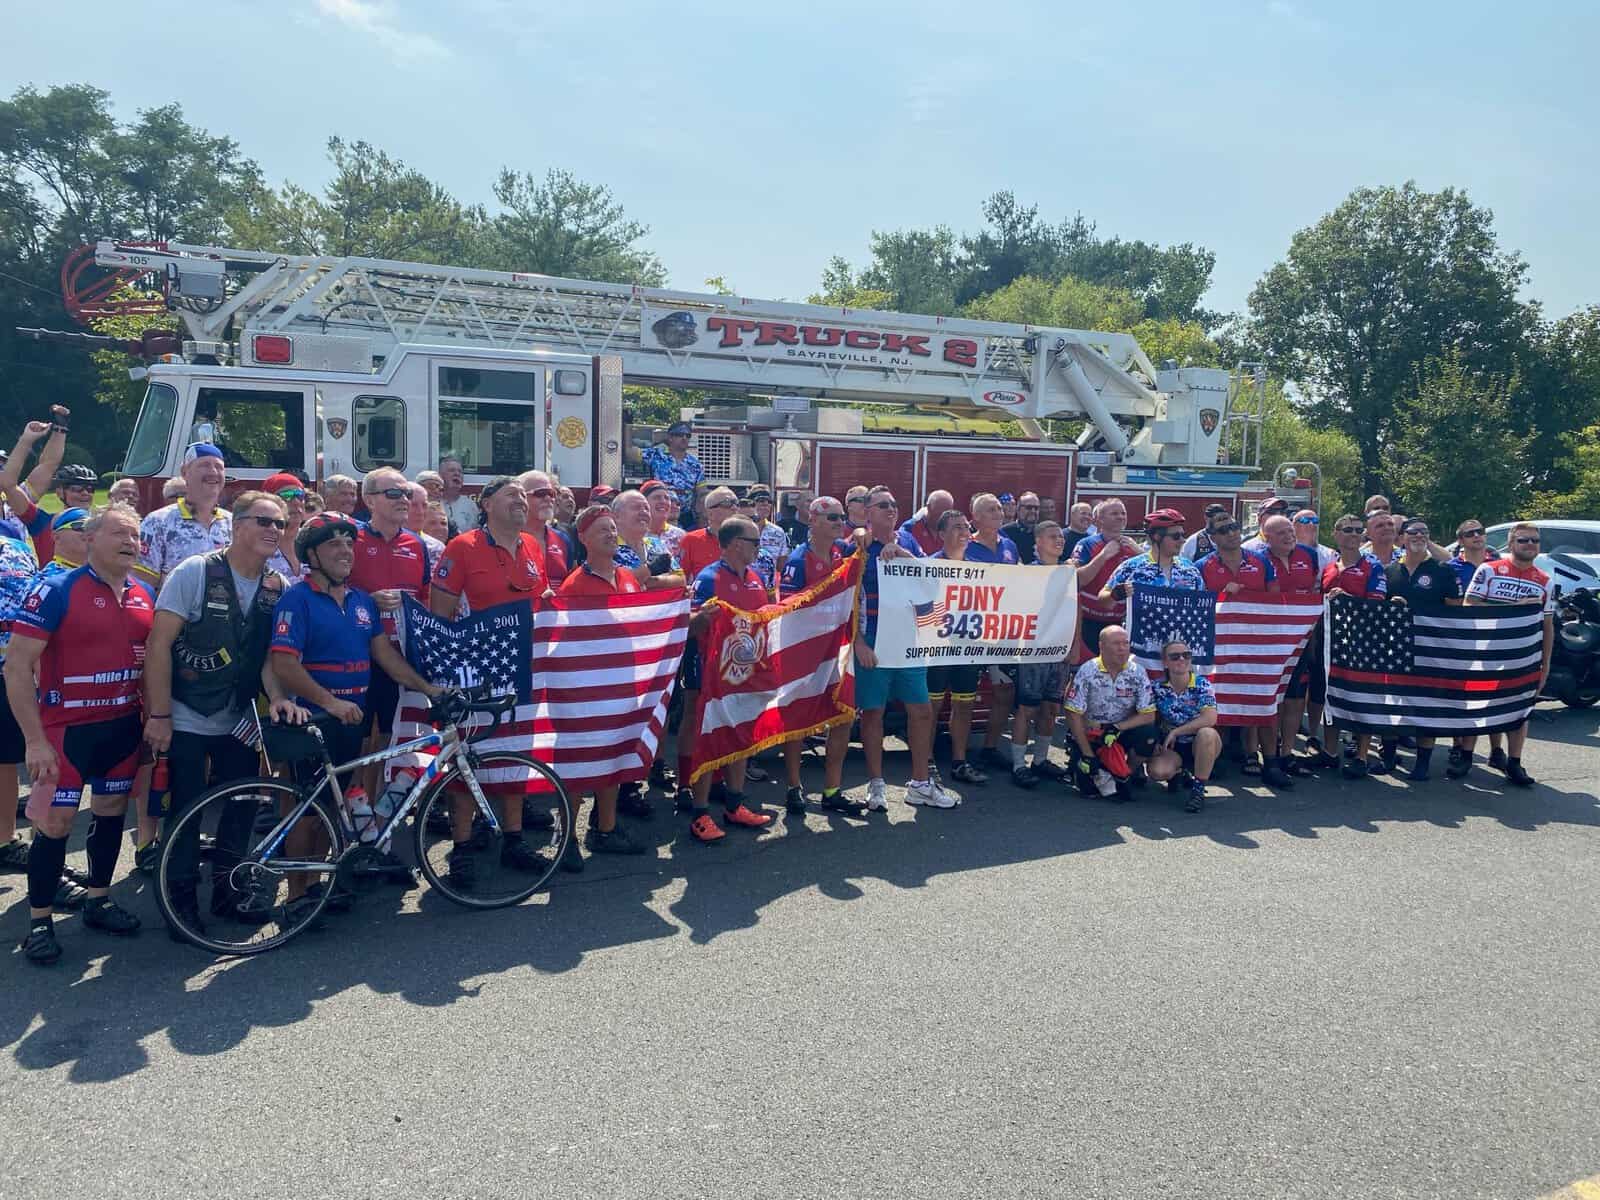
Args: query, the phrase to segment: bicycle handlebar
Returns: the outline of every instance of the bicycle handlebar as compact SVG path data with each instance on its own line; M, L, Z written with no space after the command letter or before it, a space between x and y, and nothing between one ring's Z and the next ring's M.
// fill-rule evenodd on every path
M474 714L493 716L498 727L515 708L518 701L515 694L490 697L484 696L481 691L464 691L451 689L444 692L430 702L430 715L437 723L458 725Z

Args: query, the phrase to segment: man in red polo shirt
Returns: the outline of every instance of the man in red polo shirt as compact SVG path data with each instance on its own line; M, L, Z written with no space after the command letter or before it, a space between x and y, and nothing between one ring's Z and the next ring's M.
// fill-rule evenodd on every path
M432 564L422 540L402 527L410 511L409 482L394 468L380 468L365 475L362 491L371 519L359 523L349 585L370 595L378 609L383 626L397 650L400 646L396 623L406 593L426 605ZM365 750L374 751L389 742L399 696L399 685L374 662L365 709L370 728ZM369 795L378 795L382 768L380 764L363 769L363 781Z
M1095 508L1094 516L1097 532L1078 541L1070 559L1078 568L1077 582L1081 617L1079 645L1074 649L1073 663L1091 657L1097 652L1099 638L1104 629L1122 622L1125 605L1123 598L1101 600L1101 593L1120 563L1139 554L1138 545L1124 535L1127 522L1127 511L1123 500L1112 498L1100 502Z
M500 476L486 483L477 499L485 519L484 525L450 540L433 573L428 604L435 615L453 619L464 600L467 612L479 611L502 604L536 600L546 590L534 537L523 530L529 506L522 486L509 476Z
M533 538L540 571L549 588L559 588L569 572L576 556L556 522L556 508L560 493L551 479L544 471L530 470L519 475L516 481L524 490L528 507L524 530Z
M1314 680L1322 678L1323 664L1321 653L1313 653L1314 639L1309 639L1295 666L1277 715L1276 756L1272 755L1272 734L1266 733L1268 760L1261 777L1264 783L1278 788L1293 787L1291 770L1305 771L1294 753L1295 741ZM1260 529L1278 592L1288 595L1320 598L1322 590L1322 563L1315 550L1298 542L1294 522L1282 514L1266 517Z
M1223 518L1210 526L1206 532L1215 547L1195 563L1206 589L1220 594L1233 595L1243 591L1277 592L1275 572L1269 555L1244 549L1242 545L1242 525L1236 517L1223 513Z
M590 505L577 517L576 530L585 550L585 561L567 576L559 591L561 597L610 596L639 593L643 590L633 571L618 564L615 557L619 542L615 519L609 510L599 505ZM619 785L596 788L585 844L589 852L625 855L644 854L646 846L630 837L617 821Z

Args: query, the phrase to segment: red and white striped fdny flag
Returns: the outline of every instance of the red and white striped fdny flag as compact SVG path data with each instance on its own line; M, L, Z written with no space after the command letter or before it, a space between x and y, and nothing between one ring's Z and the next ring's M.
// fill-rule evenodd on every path
M680 591L658 591L610 596L546 598L532 615L531 686L515 688L528 697L494 735L474 742L479 748L525 752L553 767L573 794L644 778L661 739L671 690L686 643L689 600ZM427 630L465 626L523 606L507 605L452 622L434 618L411 620L413 602L407 601L407 652L412 663L433 662L423 674L439 684L475 683L484 672L485 639L494 631L461 630L466 638L437 638L431 661L426 645L412 643ZM428 733L426 699L419 692L403 691L393 732L396 743ZM407 766L404 760L394 760L388 769Z
M1134 657L1154 675L1161 674L1160 646L1171 637L1184 637L1195 654L1195 666L1210 679L1216 696L1219 725L1259 725L1271 723L1285 694L1293 669L1324 611L1321 595L1284 595L1255 592L1226 595L1191 589L1173 589L1136 585L1129 601L1129 630Z
M856 626L856 597L863 559L858 553L845 560L827 578L781 604L766 605L756 612L739 611L718 600L708 601L702 611L712 613L711 624L701 638L702 659L699 722L692 775L694 779L729 762L852 719L854 712L853 644Z

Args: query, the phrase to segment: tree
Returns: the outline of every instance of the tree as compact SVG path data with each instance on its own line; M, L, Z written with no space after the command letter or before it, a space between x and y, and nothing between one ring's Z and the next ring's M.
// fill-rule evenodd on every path
M1285 393L1280 379L1268 381L1264 401L1260 448L1262 474L1273 477L1280 465L1297 462L1316 463L1321 473L1320 517L1327 526L1345 512L1358 512L1363 498L1359 450L1352 439L1338 431L1312 428Z
M1397 411L1394 462L1388 473L1397 494L1398 510L1420 515L1443 530L1452 530L1469 515L1491 523L1517 514L1524 478L1522 442L1511 429L1510 411L1519 391L1517 380L1473 372L1457 350L1442 359L1430 361L1421 368L1413 393L1402 400ZM1471 462L1462 462L1463 445L1471 445ZM1462 429L1471 428L1470 442L1463 443Z
M1572 483L1563 491L1542 492L1533 496L1526 505L1525 515L1530 518L1588 517L1600 510L1600 422L1561 436L1561 442L1566 451L1559 463L1559 471Z
M347 143L335 136L326 144L336 172L320 198L291 183L279 191L258 184L245 202L229 213L230 238L239 246L299 255L318 254L367 257L450 264L465 264L486 219L481 209L463 206L440 185L364 141Z
M1600 420L1600 305L1596 305L1536 328L1517 370L1523 384L1510 411L1511 427L1526 440L1525 457L1531 491L1557 494L1576 487L1566 440L1570 433Z
M494 186L494 195L504 210L491 220L479 249L480 266L602 281L660 286L666 282L666 271L655 254L637 245L649 232L648 226L629 219L605 186L582 183L567 171L551 169L541 182L530 173L519 174L503 168Z
M244 202L262 184L258 166L242 155L232 138L215 137L187 123L177 103L141 112L139 120L128 130L107 135L104 145L123 190L123 215L128 227L146 239L215 243L226 235L226 212Z
M1314 424L1330 425L1350 435L1360 448L1365 489L1377 490L1384 485L1386 461L1395 444L1397 407L1417 382L1422 364L1458 353L1463 367L1474 372L1507 373L1532 315L1515 298L1526 269L1519 256L1499 250L1488 210L1473 206L1464 192L1450 189L1428 194L1409 182L1400 188L1359 189L1317 224L1294 235L1287 258L1269 270L1249 296L1254 336L1277 371L1302 386L1312 399L1307 412Z
M807 303L862 309L884 310L893 308L894 298L889 292L864 286L860 282L847 260L839 256L833 256L824 270L821 282L821 290L808 296Z
M871 236L872 263L857 277L859 286L887 294L891 310L932 315L949 315L955 313L957 282L960 266L955 235L948 227L940 225L931 230L905 230L886 233L874 231Z

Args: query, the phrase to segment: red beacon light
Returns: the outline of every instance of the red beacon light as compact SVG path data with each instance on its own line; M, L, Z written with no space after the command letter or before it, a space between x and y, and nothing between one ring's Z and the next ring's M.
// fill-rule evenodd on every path
M293 346L291 337L280 335L256 335L253 344L255 362L276 365L290 365L293 360Z

